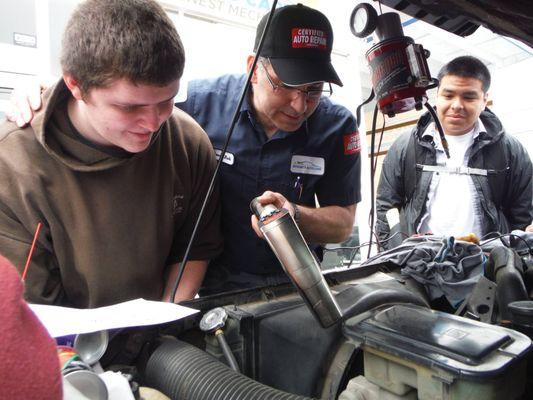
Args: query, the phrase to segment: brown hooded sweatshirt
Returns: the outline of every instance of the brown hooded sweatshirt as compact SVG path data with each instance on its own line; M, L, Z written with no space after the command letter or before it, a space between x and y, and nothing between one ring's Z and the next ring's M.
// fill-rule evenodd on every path
M0 123L0 252L22 271L38 221L43 224L26 278L26 299L31 302L90 308L107 305L140 297L155 300L161 299L165 283L165 267L181 260L214 170L215 156L207 135L191 117L177 109L154 136L148 149L136 154L100 149L81 140L69 120L65 109L70 93L61 81L45 93L43 110L36 115L30 127L21 130L12 123ZM190 260L209 260L221 252L222 244L219 227L218 195L216 191L205 212L190 254Z

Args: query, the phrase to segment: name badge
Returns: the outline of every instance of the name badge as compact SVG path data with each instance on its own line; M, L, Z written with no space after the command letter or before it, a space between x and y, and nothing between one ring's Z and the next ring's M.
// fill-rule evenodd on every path
M230 165L233 165L234 163L234 156L232 153L226 152L224 155L223 163ZM216 159L219 160L222 150L216 149L215 148Z
M307 174L316 175L320 176L324 174L325 170L325 162L324 158L318 157L313 157L298 155L293 155L291 161L291 172L301 174Z

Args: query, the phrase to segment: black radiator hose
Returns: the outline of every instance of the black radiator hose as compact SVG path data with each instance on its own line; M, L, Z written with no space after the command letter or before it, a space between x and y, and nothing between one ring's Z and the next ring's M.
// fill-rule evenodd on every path
M497 283L496 295L498 306L500 319L508 321L512 319L512 314L508 307L509 303L516 301L528 300L528 296L522 275L523 273L522 261L518 254L512 249L502 246L498 246L491 251L487 265L485 276Z
M164 340L151 356L147 364L145 373L146 377L146 385L161 391L173 400L242 400L251 399L278 400L309 400L309 398L292 394L278 390L262 384L234 371L202 350L187 343L171 338Z

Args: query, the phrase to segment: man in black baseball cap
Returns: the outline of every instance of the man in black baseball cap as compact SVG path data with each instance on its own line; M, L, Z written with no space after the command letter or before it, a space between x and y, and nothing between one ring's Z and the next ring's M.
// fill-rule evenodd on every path
M333 31L327 18L320 12L300 4L275 9L274 14L261 51L261 56L269 58L273 68L280 79L287 85L301 85L320 82L330 82L342 86L341 82L331 63L331 54L333 43ZM265 14L257 27L254 50L256 54L269 14Z
M295 218L307 241L314 250L320 251L319 243L337 243L346 240L351 234L355 215L356 203L360 201L360 147L355 118L347 109L330 101L332 84L343 85L331 63L333 36L331 25L325 16L317 10L299 4L276 8L251 80L251 89L241 109L221 172L222 226L225 243L223 254L210 263L201 295L242 288L277 284L289 281L267 243L250 229L249 203L257 195L263 204L270 203L286 208ZM187 101L177 105L192 115L206 130L216 150L223 147L227 130L247 76L227 75L213 80L194 81L189 83ZM248 70L251 69L269 15L265 15L257 28L254 51L247 59ZM252 225L258 234L256 218L252 217ZM316 206L315 197L321 206Z

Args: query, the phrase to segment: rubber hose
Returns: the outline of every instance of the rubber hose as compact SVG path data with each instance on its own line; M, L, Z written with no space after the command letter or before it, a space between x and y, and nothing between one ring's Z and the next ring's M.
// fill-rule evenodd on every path
M336 298L343 312L343 317L345 320L379 306L386 304L393 304L404 303L419 305L425 307L430 307L422 298L416 294L403 289L389 288L383 288L373 284L361 284L350 287L338 294Z
M202 350L187 343L174 339L165 339L161 345L152 354L146 366L146 384L162 392L174 400L238 400L253 399L276 400L309 400L309 398L296 395L281 391L262 384L234 371Z

